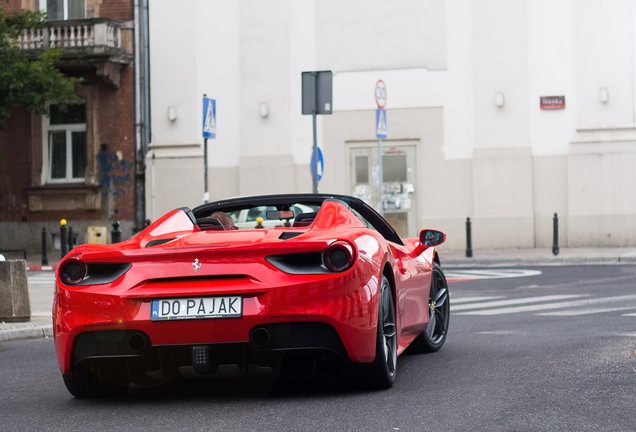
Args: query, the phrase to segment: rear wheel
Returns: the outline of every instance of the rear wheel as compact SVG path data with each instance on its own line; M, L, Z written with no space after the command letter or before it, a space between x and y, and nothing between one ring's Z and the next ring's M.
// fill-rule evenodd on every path
M127 390L129 385L125 364L120 367L113 367L101 370L96 368L88 368L80 363L74 369L70 374L63 374L63 379L68 391L74 396L78 398L105 397L116 396L124 394Z
M438 351L443 345L446 339L449 324L450 314L450 300L447 281L443 272L439 264L434 263L428 302L429 314L429 321L426 328L413 342L410 347L411 352L426 353Z
M392 290L387 278L383 275L382 280L378 313L376 340L376 352L374 361L370 364L366 365L361 365L363 373L364 384L372 388L383 389L389 388L393 385L396 376L397 354L397 340L395 310Z

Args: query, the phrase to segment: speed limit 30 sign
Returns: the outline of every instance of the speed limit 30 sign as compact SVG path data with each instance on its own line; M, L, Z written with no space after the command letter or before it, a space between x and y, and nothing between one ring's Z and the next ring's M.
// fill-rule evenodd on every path
M384 109L386 105L386 99L387 95L386 86L383 80L379 80L376 82L375 91L375 98L377 106L380 109Z

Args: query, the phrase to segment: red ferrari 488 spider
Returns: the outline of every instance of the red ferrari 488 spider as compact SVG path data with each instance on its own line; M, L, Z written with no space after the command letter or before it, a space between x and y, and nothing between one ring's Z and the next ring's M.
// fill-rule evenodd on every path
M275 368L290 353L329 353L360 373L365 384L378 388L389 388L395 381L397 358L407 347L424 353L440 350L446 338L450 311L449 291L435 246L445 242L445 233L430 229L422 230L419 237L402 239L383 217L358 198L337 195L299 194L237 198L171 211L129 240L111 245L81 245L72 250L57 266L53 314L56 355L69 393L81 397L124 392L132 382L139 386L185 373L214 374L219 365L236 364L248 375L252 365Z

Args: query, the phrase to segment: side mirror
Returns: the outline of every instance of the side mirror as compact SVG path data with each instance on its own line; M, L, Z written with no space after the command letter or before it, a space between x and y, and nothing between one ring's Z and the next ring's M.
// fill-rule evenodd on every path
M446 233L436 230L429 229L425 229L420 232L419 239L420 241L411 254L414 257L418 256L428 248L434 246L440 245L445 242L446 238Z
M436 246L440 245L445 242L446 238L446 233L439 231L430 229L426 229L421 231L419 236L421 244L428 247L432 246Z

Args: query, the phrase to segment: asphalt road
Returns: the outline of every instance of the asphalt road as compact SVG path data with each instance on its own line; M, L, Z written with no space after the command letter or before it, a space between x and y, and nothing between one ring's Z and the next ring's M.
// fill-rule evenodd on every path
M452 269L453 277L479 278L451 284L453 308L449 338L440 353L400 356L396 385L388 391L350 390L333 381L315 377L293 380L266 393L236 378L222 381L187 381L163 388L134 392L115 400L75 400L66 392L57 368L51 339L0 343L0 431L55 430L184 430L250 431L255 430L416 431L636 431L636 265L534 267L522 277L511 278L490 268L482 271Z

